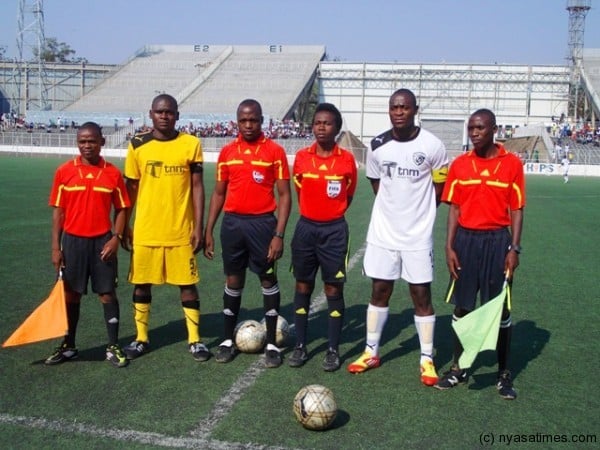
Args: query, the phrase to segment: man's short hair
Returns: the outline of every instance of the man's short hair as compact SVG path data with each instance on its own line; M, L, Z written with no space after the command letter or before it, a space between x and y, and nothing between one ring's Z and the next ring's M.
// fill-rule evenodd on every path
M89 129L94 130L102 137L103 136L102 131L102 127L98 124L96 122L88 121L79 126L79 130L85 129Z
M496 126L496 117L494 113L489 109L485 108L481 108L472 113L471 116L472 117L476 115L487 115L489 118L491 122L492 126Z
M168 94L160 94L153 99L152 104L152 109L154 109L154 105L159 101L162 100L166 100L171 103L175 111L178 111L178 103L176 99L172 96Z
M401 88L397 90L390 96L390 100L398 95L402 94L407 96L412 99L413 105L413 106L417 107L417 100L415 94L409 89L405 88Z
M239 105L237 111L239 112L241 108L248 106L249 107L253 107L257 108L258 111L262 118L263 113L262 112L262 107L258 101L254 99L249 98L242 101Z

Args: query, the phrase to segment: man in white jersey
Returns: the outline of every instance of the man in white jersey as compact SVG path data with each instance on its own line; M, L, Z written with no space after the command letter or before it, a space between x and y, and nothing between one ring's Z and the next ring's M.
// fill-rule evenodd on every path
M395 280L402 278L409 284L409 291L414 307L414 318L420 345L420 370L422 383L428 386L434 385L438 379L433 360L433 343L435 316L431 300L431 283L433 279L433 227L448 168L448 158L444 144L431 133L415 125L414 119L418 109L415 95L409 89L400 89L392 94L389 101L389 114L393 128L372 139L367 158L366 174L376 195L367 236L367 245L363 263L364 273L372 279L372 292L366 315L366 345L364 353L347 367L350 373L360 373L380 365L379 342L389 312L389 301L393 291Z
M561 162L563 173L564 183L568 183L569 179L568 173L570 164L569 156L566 152L563 157Z

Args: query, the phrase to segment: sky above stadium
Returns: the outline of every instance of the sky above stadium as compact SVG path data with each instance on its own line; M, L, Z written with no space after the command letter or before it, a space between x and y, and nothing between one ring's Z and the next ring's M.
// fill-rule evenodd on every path
M329 59L352 62L463 63L492 64L567 64L569 15L566 9L567 0L239 0L45 0L44 5L45 35L66 43L76 52L75 57L85 57L90 63L111 64L123 63L145 44L267 45L325 45ZM16 49L18 0L0 0L0 46L6 46L5 56L11 58L17 55ZM600 0L593 0L585 22L584 48L600 48ZM24 24L31 23L33 15L29 11ZM34 4L34 0L26 0L28 5Z

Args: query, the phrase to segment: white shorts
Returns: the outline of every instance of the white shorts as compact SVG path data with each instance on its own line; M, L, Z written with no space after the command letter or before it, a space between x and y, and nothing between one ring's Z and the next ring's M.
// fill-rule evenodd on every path
M386 280L396 280L401 278L412 284L418 284L429 283L433 281L433 249L410 251L389 250L367 243L366 249L363 262L363 271L365 275L371 278Z

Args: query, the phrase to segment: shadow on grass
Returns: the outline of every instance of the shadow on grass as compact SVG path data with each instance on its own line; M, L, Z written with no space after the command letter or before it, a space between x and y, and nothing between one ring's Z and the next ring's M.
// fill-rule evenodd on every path
M341 362L353 360L363 352L365 344L366 328L365 324L367 305L354 305L346 309L343 329L340 344L355 343L354 346L340 355ZM328 345L327 338L328 322L328 314L326 310L319 313L309 321L308 339L309 357L321 352L326 352ZM399 313L390 314L387 321L379 344L383 346L397 337L401 331L408 327L414 327L414 313L412 308L408 308ZM413 351L419 347L418 339L416 334L401 342L398 347L391 351L383 354L381 358L382 363L400 357ZM317 339L326 339L318 346L311 349L310 343Z
M339 409L338 410L336 416L332 424L328 430L336 429L344 427L350 420L350 415L347 411Z
M529 363L534 360L540 355L550 339L550 332L545 329L537 327L534 321L528 320L524 320L518 322L513 329L513 333L509 366L514 380L522 371L524 371ZM469 385L469 389L480 390L495 384L497 376L497 360L495 351L487 351L479 355L475 363L469 371L474 374L472 377L475 382ZM477 374L477 370L485 367L493 367L492 372Z

